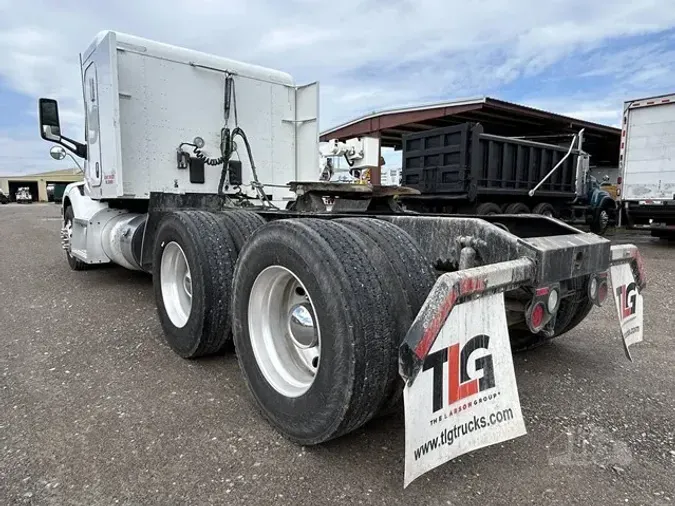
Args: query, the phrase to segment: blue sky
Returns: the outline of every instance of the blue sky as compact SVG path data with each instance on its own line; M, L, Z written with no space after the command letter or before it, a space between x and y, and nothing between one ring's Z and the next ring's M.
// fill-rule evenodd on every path
M3 112L0 115L0 129L10 128L21 124L25 125L29 118L24 114L27 109L34 105L34 101L31 97L16 91L7 85L7 83L0 79L0 110Z
M48 156L49 143L39 140L36 123L36 98L43 95L59 98L64 132L75 139L82 136L78 57L99 30L112 29L287 71L300 83L317 80L321 82L321 128L327 128L377 109L487 95L607 124L618 124L623 100L649 95L675 92L675 11L670 0L475 0L466 3L453 0L344 0L338 9L322 0L251 0L246 2L209 0L165 0L159 10L154 0L116 1L93 0L89 2L33 0L19 2L0 0L0 174L23 173L63 168L66 162L53 162Z

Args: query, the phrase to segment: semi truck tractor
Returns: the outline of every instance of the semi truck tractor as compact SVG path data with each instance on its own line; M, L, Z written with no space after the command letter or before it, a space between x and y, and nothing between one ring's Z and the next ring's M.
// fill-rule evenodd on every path
M573 329L609 297L618 301L619 331L625 350L642 339L642 293L646 283L638 250L632 245L611 246L609 241L549 217L529 215L454 216L405 212L397 202L400 195L418 193L413 189L318 181L318 85L298 85L285 73L115 32L102 32L81 56L86 134L81 142L62 133L57 100L43 98L38 101L41 138L61 145L85 161L84 182L70 184L63 195L61 241L71 269L85 272L90 266L112 263L151 274L158 316L168 347L187 360L235 348L244 382L263 416L283 435L298 444L315 445L351 432L373 419L405 408L406 426L405 484L459 454L525 434L511 352L536 347Z
M465 123L404 135L402 153L402 184L419 190L422 195L406 197L406 206L411 210L485 215L534 213L557 218L573 224L587 224L593 232L603 235L609 224L616 222L616 204L612 197L590 173L590 156L583 151L583 130L575 135L568 146L542 143L526 139L504 137L485 133L481 124Z
M624 105L618 186L618 196L622 211L621 215L627 222L627 227L650 229L652 236L675 239L675 95L665 95L626 101Z

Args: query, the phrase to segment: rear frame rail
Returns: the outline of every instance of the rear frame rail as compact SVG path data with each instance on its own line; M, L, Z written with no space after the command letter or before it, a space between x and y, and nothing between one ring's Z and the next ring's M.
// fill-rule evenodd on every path
M642 292L647 286L647 278L643 260L638 248L632 244L613 245L610 250L610 265L618 265L624 263L630 263L638 287Z
M399 373L409 385L413 383L423 364L424 360L433 346L443 326L454 307L470 298L511 290L523 285L533 283L536 275L535 262L527 257L444 274L438 278L424 304L410 328L399 350Z

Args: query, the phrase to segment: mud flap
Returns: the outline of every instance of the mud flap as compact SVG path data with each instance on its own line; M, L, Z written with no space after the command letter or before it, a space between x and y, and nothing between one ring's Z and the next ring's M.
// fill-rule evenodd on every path
M616 304L620 327L623 339L624 350L628 359L632 361L632 356L628 347L643 340L643 298L642 293L647 286L647 278L642 258L636 246L631 244L613 245L611 251L610 277L612 286L613 297Z
M643 298L639 284L635 277L630 264L626 263L610 266L610 275L614 299L616 304L620 327L623 339L624 350L628 359L632 361L632 357L629 348L633 344L643 341Z
M408 381L404 389L405 415L405 469L404 488L421 475L452 459L471 451L526 434L518 393L509 341L503 293L495 293L458 304L451 310L431 348L426 355L414 381Z

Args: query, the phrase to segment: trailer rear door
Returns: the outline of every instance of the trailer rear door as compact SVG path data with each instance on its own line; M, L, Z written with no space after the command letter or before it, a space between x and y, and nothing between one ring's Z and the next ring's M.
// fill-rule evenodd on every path
M622 199L629 201L675 200L675 102L662 96L661 98L638 100L627 103L625 110L625 136L622 189Z

